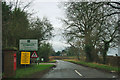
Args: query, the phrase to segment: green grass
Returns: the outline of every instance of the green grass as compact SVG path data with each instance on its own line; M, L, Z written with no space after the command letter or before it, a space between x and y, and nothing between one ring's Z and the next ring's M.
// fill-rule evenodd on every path
M42 65L34 65L31 67L19 69L16 70L16 76L13 78L21 78L27 76L28 76L35 73L36 72L42 71L47 69L55 65L49 64L45 65L41 64Z
M68 57L76 58L76 56L65 56Z
M51 60L53 61L49 61L49 63L56 63L56 60Z
M84 65L89 67L101 69L109 71L114 71L119 72L120 70L120 68L107 65L101 64L90 63L81 61L76 61L68 60L64 60L67 61L75 63Z
M53 61L45 62L39 62L42 63L55 63L57 61L55 60L51 60Z

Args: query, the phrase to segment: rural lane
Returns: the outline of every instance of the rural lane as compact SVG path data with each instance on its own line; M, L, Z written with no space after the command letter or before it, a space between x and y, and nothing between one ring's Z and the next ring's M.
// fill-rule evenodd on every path
M86 67L79 65L69 62L60 60L57 60L56 67L51 70L42 77L43 78L117 78L118 76L118 75L111 73L109 73L98 70L91 68Z

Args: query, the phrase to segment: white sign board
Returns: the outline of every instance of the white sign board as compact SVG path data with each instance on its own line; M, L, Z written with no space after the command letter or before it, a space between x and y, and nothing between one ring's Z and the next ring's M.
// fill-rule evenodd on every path
M21 39L19 42L19 50L22 51L37 51L38 49L38 40L36 39Z

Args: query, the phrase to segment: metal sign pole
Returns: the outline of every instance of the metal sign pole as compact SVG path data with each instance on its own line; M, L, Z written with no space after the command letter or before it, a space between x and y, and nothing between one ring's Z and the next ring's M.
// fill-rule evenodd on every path
M26 63L25 65L25 71L26 69ZM25 50L25 52L26 52L26 51Z
M26 68L26 63L25 65L25 70Z

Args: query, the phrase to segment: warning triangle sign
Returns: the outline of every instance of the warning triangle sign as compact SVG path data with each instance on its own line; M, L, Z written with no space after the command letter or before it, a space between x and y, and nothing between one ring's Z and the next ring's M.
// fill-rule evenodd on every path
M38 56L36 52L34 51L31 56L31 58L38 58Z

